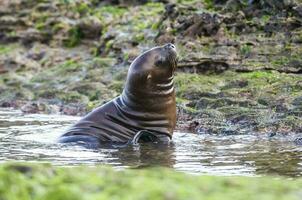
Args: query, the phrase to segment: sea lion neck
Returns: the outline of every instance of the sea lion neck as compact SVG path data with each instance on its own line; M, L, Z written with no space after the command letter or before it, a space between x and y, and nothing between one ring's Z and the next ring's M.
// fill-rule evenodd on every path
M163 107L165 107L170 104L174 104L175 100L174 81L173 82L174 74L175 59L171 59L171 56L174 56L174 52L171 53L170 50L163 47L156 47L146 52L139 57L134 60L130 66L128 71L126 83L121 97L125 103L129 106L138 107L147 111L154 112L159 110L164 111Z

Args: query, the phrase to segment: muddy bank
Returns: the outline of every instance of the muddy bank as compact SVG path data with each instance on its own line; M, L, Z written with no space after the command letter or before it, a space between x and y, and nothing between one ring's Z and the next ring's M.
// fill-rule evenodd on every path
M240 134L252 132L263 132L270 136L302 132L302 62L301 58L302 48L302 7L300 1L236 1L232 0L210 1L179 0L175 1L96 1L80 0L75 2L65 1L30 1L1 1L0 17L0 106L20 108L27 113L61 113L73 115L83 115L96 106L104 103L117 95L121 92L129 65L133 59L143 51L155 45L171 42L176 44L179 54L179 65L175 79L179 117L178 128L200 133L223 134Z

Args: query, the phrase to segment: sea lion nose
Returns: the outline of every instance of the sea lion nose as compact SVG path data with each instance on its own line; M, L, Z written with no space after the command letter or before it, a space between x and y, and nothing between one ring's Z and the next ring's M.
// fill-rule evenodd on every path
M174 46L172 43L169 43L165 45L165 48L176 50L175 44Z

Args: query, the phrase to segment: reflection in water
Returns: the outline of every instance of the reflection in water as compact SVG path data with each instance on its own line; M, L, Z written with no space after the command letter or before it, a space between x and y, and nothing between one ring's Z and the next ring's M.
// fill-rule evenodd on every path
M261 136L254 134L250 135L228 136L202 135L197 135L186 133L176 133L171 144L167 145L151 144L143 144L139 146L130 146L126 148L118 149L105 148L96 150L89 150L64 144L57 144L55 140L68 126L78 120L78 117L49 115L24 115L18 111L12 110L0 110L0 161L14 160L23 161L32 161L51 162L57 165L73 165L84 164L88 165L105 164L109 164L117 168L137 168L159 166L163 166L191 173L203 173L219 175L246 175L250 176L264 174L276 174L297 177L302 175L302 147L294 144L291 139L285 137L281 137L270 140L265 136Z

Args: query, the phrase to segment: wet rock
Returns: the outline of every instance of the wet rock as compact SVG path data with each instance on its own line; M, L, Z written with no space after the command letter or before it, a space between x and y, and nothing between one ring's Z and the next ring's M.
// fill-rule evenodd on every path
M302 61L300 60L291 60L288 64L288 66L296 69L301 71L302 74Z
M175 36L172 35L168 33L165 33L161 35L156 38L155 40L157 44L162 45L168 43L175 43Z
M15 102L9 101L2 101L4 102L0 102L0 107L8 108L11 107L16 107L16 106Z
M11 71L13 71L19 68L19 66L17 62L12 58L8 57L7 59L1 60L0 61L0 73L5 73Z
M20 35L20 39L22 44L26 46L31 44L35 42L47 43L51 38L51 35L47 33L43 33L38 30L34 29L26 29L28 30L19 33Z
M219 93L205 92L195 92L193 91L189 93L184 95L184 96L186 99L195 100L199 100L201 98L207 98L216 99L225 97L224 93L220 92Z
M302 5L298 5L294 7L293 8L293 9L296 15L299 15L297 16L302 17Z
M33 60L37 61L41 60L45 55L47 53L43 51L41 52L36 52L28 53L26 57Z
M41 12L47 12L45 11L53 12L57 11L57 8L53 5L55 4L49 3L39 3L35 8L36 11Z
M298 145L302 145L302 137L298 138L297 137L294 141L295 144Z
M239 0L228 0L226 1L218 1L220 5L221 4L225 4L223 8L225 10L229 11L233 11L242 10L245 6L243 2Z
M163 17L169 17L173 19L173 18L175 19L179 14L177 9L177 5L173 3L168 3L170 4L165 5L165 16Z
M239 88L243 88L248 86L248 80L237 80L233 81L230 81L228 84L221 88L224 89Z
M150 0L106 0L102 3L105 3L115 5L120 5L124 6L135 5L144 4L148 2L150 2ZM164 0L163 0L159 0L159 2L168 2Z
M298 96L300 97L297 97L292 101L292 105L298 106L302 106L302 96Z
M81 19L77 26L78 26L80 30L83 35L84 38L91 39L97 39L100 37L102 29L102 25L100 20L98 18L94 17L91 17L87 18Z
M0 74L3 73L9 72L7 71L9 70L5 67L4 63L0 63Z
M275 110L275 112L280 113L285 113L290 110L288 109L290 108L288 102L287 104L287 99L283 98L279 98L281 99L275 99L275 100L270 102L270 104L271 108Z
M61 107L58 105L48 105L47 108L46 112L49 114L60 114L61 112Z
M21 111L24 113L38 113L42 112L46 110L46 105L42 103L38 102L29 102L27 103L21 107Z
M10 16L12 15L8 16L4 16L0 17L0 27L10 26L25 25L23 21L14 16Z
M196 38L194 37L207 36L212 36L216 35L220 27L220 25L222 21L222 17L215 14L205 13L201 13L203 14L195 14L183 22L182 22L178 28L178 30L184 34L186 36Z
M71 104L73 103L66 105L63 106L61 113L62 111L62 114L71 115L79 115L77 116L84 115L82 114L86 112L86 111L83 105L77 104Z
M199 62L193 62L179 63L178 66L177 71L179 71L189 73L195 73L199 74L208 73L221 73L229 69L229 64L224 61L208 59L208 60L203 61Z

